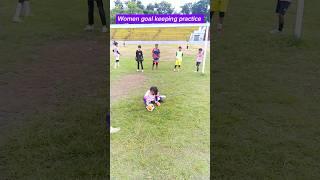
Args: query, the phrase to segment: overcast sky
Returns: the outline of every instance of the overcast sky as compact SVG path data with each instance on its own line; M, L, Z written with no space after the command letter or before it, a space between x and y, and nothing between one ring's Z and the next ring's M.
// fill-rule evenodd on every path
M175 10L175 11L179 11L181 10L180 6L182 6L187 3L192 2L192 3L200 1L198 0L164 0L166 1L170 3L171 3ZM163 0L140 0L144 6L146 6L151 3L154 4L155 2L159 3ZM110 8L114 8L114 0L111 0ZM126 2L128 0L122 0L122 2Z

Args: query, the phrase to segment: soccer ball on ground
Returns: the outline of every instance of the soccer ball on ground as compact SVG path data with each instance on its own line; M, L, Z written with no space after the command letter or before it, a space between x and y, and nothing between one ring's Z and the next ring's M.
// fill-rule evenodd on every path
M146 106L146 109L151 112L152 111L153 111L155 107L154 106L153 104L150 104Z

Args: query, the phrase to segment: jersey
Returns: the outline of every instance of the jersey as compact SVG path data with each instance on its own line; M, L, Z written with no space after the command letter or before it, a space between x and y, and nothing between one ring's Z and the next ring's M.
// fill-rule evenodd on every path
M159 60L160 56L160 49L156 48L155 47L152 51L152 56L154 60Z
M142 50L137 50L136 53L136 60L139 61L143 61L143 54Z
M116 60L119 60L120 56L119 49L117 46L114 46L113 52Z
M204 53L202 52L200 53L198 53L196 58L196 62L202 62L204 57Z
M183 52L181 51L177 51L176 54L176 60L182 61L183 56Z

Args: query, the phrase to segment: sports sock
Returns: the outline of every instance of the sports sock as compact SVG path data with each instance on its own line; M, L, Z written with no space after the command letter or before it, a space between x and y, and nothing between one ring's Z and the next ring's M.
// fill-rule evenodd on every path
M283 31L284 23L279 23L279 28L278 29L279 31Z
M13 19L13 21L18 22L20 21L21 12L22 8L22 3L18 3L16 7L16 9Z

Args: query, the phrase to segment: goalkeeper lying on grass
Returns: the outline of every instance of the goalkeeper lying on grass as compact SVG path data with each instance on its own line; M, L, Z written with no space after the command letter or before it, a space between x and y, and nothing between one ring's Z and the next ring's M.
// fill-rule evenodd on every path
M157 88L158 87L152 86L145 94L143 99L146 106L146 109L149 111L153 111L154 109L154 105L152 104L157 104L155 105L159 106L162 104L159 102L163 102L166 97L167 96L162 95L161 96L159 92Z

